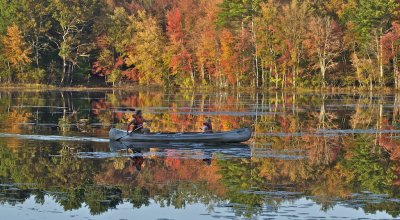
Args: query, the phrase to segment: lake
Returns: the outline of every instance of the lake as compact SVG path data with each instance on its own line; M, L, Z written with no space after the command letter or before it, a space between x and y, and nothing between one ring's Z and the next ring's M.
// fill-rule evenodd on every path
M400 94L356 93L341 93L229 92L215 92L203 93L188 91L183 92L149 91L96 90L88 92L74 91L0 91L0 218L14 219L258 219L391 219L400 217ZM133 109L142 109L145 117L154 121L145 125L155 132L199 132L203 121L208 117L212 119L214 130L223 131L244 127L251 127L254 135L248 142L240 144L212 144L192 143L186 144L109 142L107 133L111 127L126 129L126 125L132 117Z

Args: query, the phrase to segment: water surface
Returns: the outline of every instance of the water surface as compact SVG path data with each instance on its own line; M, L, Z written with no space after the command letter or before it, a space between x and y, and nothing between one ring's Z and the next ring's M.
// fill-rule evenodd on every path
M236 93L222 92L201 94L194 92L165 93L161 91L143 92L125 92L117 90L113 91L79 92L67 91L4 91L0 93L0 216L12 219L213 219L387 219L398 218L400 213L399 175L400 171L400 94L325 94L305 93L299 94L274 92L268 93ZM243 127L251 127L254 132L252 139L243 144L161 143L137 143L109 142L108 131L111 127L124 128L132 116L134 108L143 110L147 119L152 119L153 123L147 125L153 132L198 132L205 117L212 117L215 130L223 131Z

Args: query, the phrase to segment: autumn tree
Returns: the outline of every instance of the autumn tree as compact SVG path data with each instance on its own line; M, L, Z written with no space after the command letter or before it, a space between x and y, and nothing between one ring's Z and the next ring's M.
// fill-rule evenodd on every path
M380 40L382 36L390 27L391 20L396 16L399 6L398 0L389 0L385 1L381 0L358 0L360 1L351 0L345 5L345 10L342 16L342 20L345 20L348 28L347 34L351 36L347 38L350 43L355 54L354 56L359 58L360 61L367 60L368 63L372 63L378 67L377 75L374 69L369 72L369 82L371 88L373 86L374 80L378 80L380 86L383 86L384 82L384 72L382 52L383 48Z
M169 43L166 48L166 52L164 56L164 62L169 66L171 73L181 85L186 86L195 86L195 72L193 58L186 47L185 44L184 34L182 20L182 15L179 9L175 8L170 11L166 14L167 22L167 35L169 39ZM167 82L171 80L168 75ZM186 76L189 75L189 77Z
M3 51L4 49L5 58L9 63L11 68L21 74L26 74L24 72L26 67L31 61L30 57L31 53L31 48L29 48L23 37L21 32L17 26L14 24L7 28L7 35L2 38L2 42L4 46Z
M233 35L229 30L225 29L222 32L220 38L221 48L220 67L221 65L222 76L220 80L219 78L220 84L221 85L238 85L239 83L239 72L238 65L237 65L239 61L238 58L235 48L237 43Z
M282 58L289 58L289 62L285 62L285 64L289 64L289 66L285 67L290 73L292 77L292 84L295 89L297 85L297 79L301 71L301 64L304 59L304 42L306 38L308 22L308 20L310 13L310 8L309 1L301 2L297 0L293 0L290 4L283 6L282 13L278 16L279 22L279 37L286 40L281 41L285 44L282 46L283 51L280 53L283 55ZM289 57L285 56L289 54ZM283 84L287 84L284 81ZM285 72L282 74L286 74Z
M253 35L250 30L245 29L238 37L237 42L235 46L235 50L238 57L238 61L239 73L238 71L236 86L239 87L244 86L248 86L252 84L256 87L260 86L259 85L258 62L258 58L255 54L255 48Z
M272 77L275 73L276 78L278 77L277 68L277 64L276 60L278 55L277 46L279 42L276 35L277 30L276 25L276 17L278 14L278 5L272 0L270 0L266 3L261 4L261 15L255 18L256 36L257 36L256 41L258 48L256 52L260 58L261 73L262 85L267 85L268 87ZM277 88L278 79L275 79Z
M131 71L129 71L135 67L127 66L125 60L127 56L127 52L133 47L131 42L135 32L134 21L134 17L129 15L125 9L121 7L116 7L113 12L107 15L104 22L105 30L103 34L99 36L96 42L97 46L100 50L97 60L92 65L92 72L98 75L105 76L106 80L114 84L122 81L124 74L129 78Z
M383 63L386 64L392 63L393 80L394 78L395 89L399 90L400 88L400 78L399 69L400 37L400 26L397 22L393 22L392 27L389 32L384 35L381 39L381 43L383 48Z
M218 65L217 60L218 62L218 51L217 34L215 30L205 30L201 35L197 50L196 51L196 55L198 63L200 70L200 74L202 83L211 82L212 78L216 77L217 69Z
M255 17L259 12L261 0L224 0L220 5L219 3L220 11L216 21L219 27L227 28L238 35L238 38L240 43L237 52L240 58L240 75L247 75L252 72L255 72L255 76L250 75L250 79L255 78L254 83L257 88L259 85L259 60L257 50L257 42L256 40L257 36L254 25Z
M133 50L127 53L127 59L126 63L129 65L134 65L139 71L140 77L139 84L161 84L164 76L165 68L163 64L162 56L160 56L163 52L163 48L164 42L161 30L157 22L154 18L147 15L144 11L140 11L133 24L136 30L135 34L132 40Z
M338 24L331 18L327 16L322 17L318 16L315 16L311 18L309 27L309 31L307 35L306 45L310 58L314 67L318 68L320 72L322 81L322 86L326 88L326 74L327 70L332 69L337 64L336 60L343 50L342 41L342 33Z
M219 52L218 33L215 22L216 18L217 18L219 9L217 5L220 0L216 1L202 1L201 8L198 10L204 11L203 17L200 21L195 23L198 24L197 32L198 38L195 47L195 52L198 69L200 75L200 79L203 84L211 83L213 79L218 78L217 76L219 67L218 61L219 57Z
M44 0L40 1L28 0L11 1L0 0L0 39L7 36L7 28L15 24L19 30L23 41L31 52L28 56L32 62L22 65L29 74L30 82L44 82L62 85L82 83L84 79L89 80L91 70L94 78L103 77L104 81L119 84L125 81L143 84L174 84L186 87L195 87L199 81L204 85L235 86L263 86L279 88L317 86L348 86L361 87L388 86L398 88L397 51L396 23L400 4L397 0L334 0L330 1L314 0L301 1L297 0L172 0L121 1L117 0ZM5 54L5 45L1 39L0 68L0 81L12 81L11 75L16 71Z

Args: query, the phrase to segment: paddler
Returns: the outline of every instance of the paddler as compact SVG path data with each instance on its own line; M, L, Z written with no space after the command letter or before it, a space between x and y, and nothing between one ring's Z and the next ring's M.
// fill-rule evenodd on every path
M129 133L129 129L132 124L134 125L132 131L132 132L139 133L148 133L151 131L147 128L143 128L145 122L151 122L151 120L147 120L142 116L142 112L141 110L137 110L134 116L133 115L133 120L128 124L127 129L127 133Z
M210 118L208 118L204 121L203 125L203 129L202 129L204 133L212 133L213 131L212 126L212 122Z

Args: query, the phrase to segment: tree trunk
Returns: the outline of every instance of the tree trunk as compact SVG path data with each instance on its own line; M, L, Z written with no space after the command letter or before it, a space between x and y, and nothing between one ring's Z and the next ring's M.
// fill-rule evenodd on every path
M400 93L396 92L394 98L394 105L392 119L392 124L394 124L398 121L396 119L400 112L400 103L399 94Z
M64 83L65 78L66 74L66 70L67 66L66 59L65 57L62 57L63 61L63 67L62 74L61 78L60 85L63 85Z
M190 74L193 88L195 85L195 74L194 69L191 62L189 62L190 68Z
M376 42L377 58L379 69L379 74L380 72L379 79L379 84L381 87L384 86L384 79L383 60L382 54L383 48L383 46L380 40L380 35L382 32L382 27L380 30L380 33L376 32L376 37L375 35Z
M202 62L200 66L200 70L201 78L202 82L205 82L206 81L205 76L205 72L204 65Z
M260 63L261 65L261 78L262 82L260 83L262 83L262 87L264 87L265 83L265 75L264 66L264 62L262 58L261 59Z
M256 32L254 30L254 23L252 18L252 24L251 24L252 26L253 38L255 54L255 64L256 80L256 86L258 89L259 85L259 75L258 58L258 52L257 43Z
M73 73L75 69L75 65L70 65L70 84L71 86L73 82L73 78L72 73Z
M394 56L393 61L393 65L394 77L393 75L395 82L395 89L398 90L399 90L399 77L397 64L398 60L397 61L397 56Z
M296 88L296 84L297 72L297 68L295 67L294 66L292 70L293 78L293 86L295 90Z
M278 83L279 77L278 76L277 67L275 63L275 82L276 80L275 84L275 88L278 89Z
M325 62L322 58L320 61L320 68L322 79L323 88L327 87L326 86L326 82L325 77L326 71Z
M286 81L286 68L283 72L282 83L282 89L285 89Z
M270 68L269 66L269 71L267 77L267 87L270 88L271 87L270 83L271 85L271 81L273 72L272 62Z

